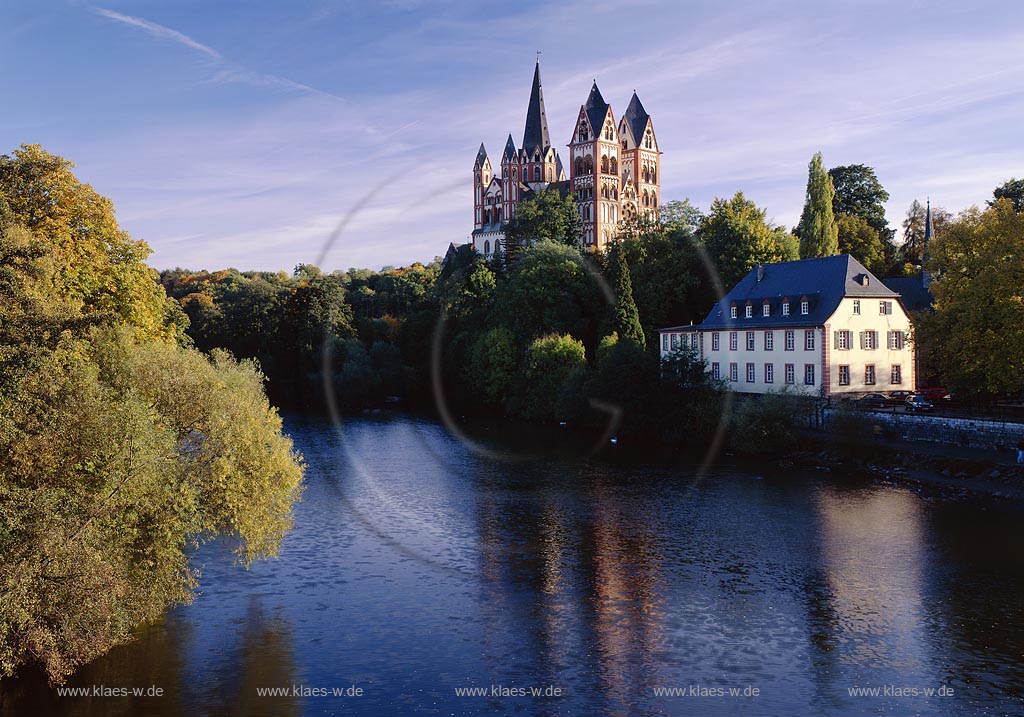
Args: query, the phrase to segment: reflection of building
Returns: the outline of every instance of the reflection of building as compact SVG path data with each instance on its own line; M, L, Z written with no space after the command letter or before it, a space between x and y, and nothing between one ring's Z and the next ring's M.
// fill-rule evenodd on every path
M766 393L786 388L819 395L904 389L913 390L916 382L914 352L909 340L910 321L899 294L888 288L852 256L838 255L829 257L756 266L710 312L700 325L660 329L662 357L682 347L694 349L716 379L726 380L735 392Z
M474 226L472 241L475 250L488 256L499 250L504 240L504 226L514 218L518 203L534 192L549 188L574 196L583 223L584 245L601 250L612 240L622 219L645 215L656 218L660 199L660 155L651 120L635 92L625 112L617 124L611 107L604 99L595 81L585 104L581 106L569 146L571 154L568 175L560 157L551 143L546 115L538 62L535 71L521 147L517 148L509 133L500 161L500 176L481 143L474 165Z

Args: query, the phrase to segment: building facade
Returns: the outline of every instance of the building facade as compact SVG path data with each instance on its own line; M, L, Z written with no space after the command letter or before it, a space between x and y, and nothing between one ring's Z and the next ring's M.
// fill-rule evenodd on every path
M662 358L683 347L693 349L713 376L726 382L735 392L766 393L787 389L808 395L823 396L916 389L916 369L913 347L909 340L911 323L900 297L848 254L755 267L712 310L700 325L659 329Z
M535 70L521 148L517 148L511 134L507 138L497 171L482 143L473 166L474 220L472 243L475 250L487 256L501 250L504 240L504 228L514 217L518 203L531 194L545 188L551 188L573 196L583 224L583 242L586 247L601 251L614 239L621 220L645 215L657 221L660 198L661 157L651 118L634 92L626 111L617 122L611 106L605 102L595 81L586 102L581 106L568 146L570 159L568 173L550 139L538 63Z

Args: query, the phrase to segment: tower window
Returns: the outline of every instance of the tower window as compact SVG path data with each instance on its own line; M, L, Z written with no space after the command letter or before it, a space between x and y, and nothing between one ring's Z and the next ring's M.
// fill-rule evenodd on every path
M541 181L541 168L538 166L534 168L534 181Z
M618 174L618 163L616 157L610 157L610 172L613 174Z

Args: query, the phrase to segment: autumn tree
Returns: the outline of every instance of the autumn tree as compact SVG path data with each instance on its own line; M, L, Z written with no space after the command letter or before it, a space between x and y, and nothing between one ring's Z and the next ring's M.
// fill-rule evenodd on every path
M906 216L902 224L903 230L903 241L900 251L902 261L914 264L920 263L923 255L924 239L926 231L927 215L925 207L915 198L906 212Z
M1024 214L1016 212L1010 198L995 200L992 207L984 211L972 207L945 225L929 246L929 267L935 276L930 288L934 296L934 313L919 315L915 329L919 341L929 347L928 357L932 365L957 393L992 395L1024 392Z
M884 276L888 267L885 248L877 230L861 217L844 214L839 214L836 220L839 249L841 253L850 254L876 275Z
M831 178L824 168L821 152L817 152L809 164L805 204L796 232L800 238L800 257L805 259L830 256L839 253L837 229L833 209L834 189Z

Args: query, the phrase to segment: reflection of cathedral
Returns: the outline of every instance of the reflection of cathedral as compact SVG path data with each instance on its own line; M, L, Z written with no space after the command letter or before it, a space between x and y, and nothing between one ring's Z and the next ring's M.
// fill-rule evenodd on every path
M502 227L514 217L517 205L525 197L546 187L574 196L583 222L585 246L601 250L613 239L620 221L640 215L657 218L660 196L660 155L651 120L635 92L625 112L617 123L610 105L605 102L595 82L585 103L581 108L568 146L570 151L569 177L557 152L551 144L546 117L538 63L535 70L522 145L518 150L510 133L500 161L501 174L497 176L482 143L474 165L474 216L473 247L487 256L500 248L504 236Z

